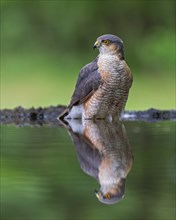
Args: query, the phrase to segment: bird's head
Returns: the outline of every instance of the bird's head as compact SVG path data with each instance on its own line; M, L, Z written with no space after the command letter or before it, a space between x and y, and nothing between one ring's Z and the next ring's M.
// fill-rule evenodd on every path
M122 199L124 198L125 186L125 179L121 179L117 186L110 186L102 187L102 185L99 191L95 190L96 197L97 197L99 201L105 204L114 204L118 202Z
M99 50L100 54L106 54L110 55L112 54L116 54L120 57L118 58L122 60L124 59L124 54L123 41L118 37L114 35L110 34L106 34L97 38L97 40L94 45L93 47L94 49L97 48Z

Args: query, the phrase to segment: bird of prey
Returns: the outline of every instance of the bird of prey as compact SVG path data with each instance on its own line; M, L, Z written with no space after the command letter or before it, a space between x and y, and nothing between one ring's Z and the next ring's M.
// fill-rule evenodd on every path
M68 120L66 126L74 144L75 149L77 154L81 169L87 174L95 178L100 185L100 190L95 190L95 194L99 201L106 204L113 204L118 202L124 197L125 191L125 184L128 174L132 167L133 161L133 156L131 147L129 143L128 138L124 125L117 121L98 120L95 122L92 120Z
M71 99L70 103L66 109L60 114L59 119L74 119L78 118L85 119L103 119L108 118L119 117L121 112L124 110L125 106L128 96L129 90L132 84L132 74L129 68L124 59L124 52L123 41L118 37L114 35L110 34L106 34L97 38L97 40L92 48L96 48L99 50L99 54L93 61L82 68L79 74L75 89Z

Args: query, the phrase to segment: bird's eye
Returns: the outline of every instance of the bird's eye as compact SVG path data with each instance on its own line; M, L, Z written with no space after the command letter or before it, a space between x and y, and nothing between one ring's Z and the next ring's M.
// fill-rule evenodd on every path
M111 197L109 193L108 192L105 196L106 199L110 199Z
M107 45L108 44L111 42L108 40L104 40L103 43Z

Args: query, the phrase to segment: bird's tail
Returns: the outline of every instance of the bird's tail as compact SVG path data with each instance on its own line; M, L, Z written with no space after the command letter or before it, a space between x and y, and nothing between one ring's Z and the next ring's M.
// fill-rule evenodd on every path
M64 120L64 117L69 113L67 112L69 111L67 107L58 117L57 119L60 120Z

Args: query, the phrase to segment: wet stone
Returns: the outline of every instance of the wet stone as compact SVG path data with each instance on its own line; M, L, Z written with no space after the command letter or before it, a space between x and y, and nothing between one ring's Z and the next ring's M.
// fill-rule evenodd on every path
M54 125L58 125L59 123L57 119L58 115L67 107L60 105L56 106L52 106L44 108L41 107L37 108L31 107L33 108L26 109L19 106L14 109L6 109L0 110L0 123L3 124L13 124L20 125L22 126L27 124L30 125L45 124ZM165 120L176 121L176 110L160 110L152 108L145 111L125 111L121 114L121 118L119 118L123 121L142 121L153 122Z

